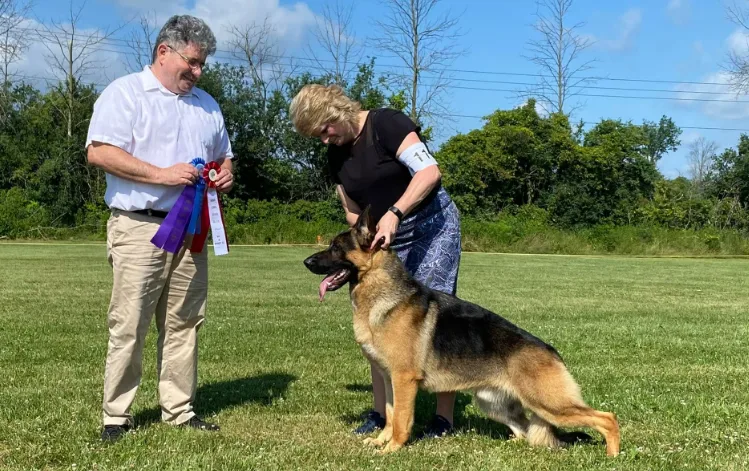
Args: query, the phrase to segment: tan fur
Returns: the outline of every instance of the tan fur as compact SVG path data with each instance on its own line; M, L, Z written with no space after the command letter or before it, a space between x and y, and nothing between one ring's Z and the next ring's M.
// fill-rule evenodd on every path
M578 386L562 362L551 350L532 344L510 353L501 361L488 361L484 359L441 358L434 350L433 341L438 307L435 303L426 309L410 301L414 296L390 276L388 265L394 255L380 251L371 252L363 249L348 252L345 257L357 266L358 278L350 292L353 309L354 333L366 356L380 366L386 379L387 400L386 427L376 438L367 439L368 444L380 447L387 453L401 448L408 439L413 422L415 400L418 386L433 391L474 390L479 407L491 418L507 424L518 438L525 438L534 446L558 447L563 445L555 433L555 426L590 427L605 436L608 455L615 456L619 451L619 430L615 415L594 410L584 403ZM366 247L367 239L353 234L358 245ZM530 417L526 417L526 409L530 411Z
M552 425L535 414L531 414L530 425L529 423L527 438L528 442L533 446L540 446L552 448L559 448L564 444L557 438Z
M607 444L607 455L618 456L620 439L618 423L614 414L595 410L586 405L580 394L580 388L562 362L555 357L540 349L527 349L520 352L513 357L508 367L513 389L524 406L533 411L536 417L532 418L529 433L529 441L533 444L543 444L547 446L559 446L559 440L549 438L548 433L553 434L550 424L560 427L591 427L603 435ZM531 431L535 435L531 441Z

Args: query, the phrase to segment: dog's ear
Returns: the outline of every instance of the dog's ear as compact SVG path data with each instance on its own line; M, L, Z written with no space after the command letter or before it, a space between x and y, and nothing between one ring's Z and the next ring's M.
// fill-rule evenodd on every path
M370 205L368 205L360 215L354 226L354 234L359 245L368 249L371 244L376 233L376 223L371 216L370 211Z

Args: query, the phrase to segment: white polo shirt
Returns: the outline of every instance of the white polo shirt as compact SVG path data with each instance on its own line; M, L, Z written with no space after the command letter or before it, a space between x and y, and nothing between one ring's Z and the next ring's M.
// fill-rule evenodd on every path
M165 88L151 71L150 66L146 66L143 71L119 78L105 88L95 103L86 141L86 149L94 141L117 146L139 159L162 168L201 157L208 162L233 157L228 136L220 109L216 101L204 91L194 86L188 95L176 95ZM146 209L169 211L183 190L184 186L172 187L142 183L121 178L107 173L105 201L109 207L128 211Z

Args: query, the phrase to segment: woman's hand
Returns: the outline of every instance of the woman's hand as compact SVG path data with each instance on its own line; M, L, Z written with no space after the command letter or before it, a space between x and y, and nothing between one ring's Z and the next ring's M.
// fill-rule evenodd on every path
M383 249L387 249L394 240L397 229L400 222L397 216L392 211L387 211L377 224L377 231L370 248L371 251L378 245L378 241L384 238L384 241L381 245Z

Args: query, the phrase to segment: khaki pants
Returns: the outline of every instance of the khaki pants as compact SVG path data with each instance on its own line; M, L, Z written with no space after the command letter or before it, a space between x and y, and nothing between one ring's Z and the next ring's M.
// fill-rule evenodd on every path
M176 254L171 254L153 245L150 241L162 220L154 217L114 210L107 224L107 249L109 262L113 269L113 289L108 314L109 341L104 382L103 425L133 425L130 409L141 379L143 343L152 318L155 312L158 333L157 356L158 388L163 421L176 425L187 421L194 416L193 407L197 386L197 364L198 356L197 333L204 320L208 284L207 249L195 254L184 248ZM189 237L184 246L189 246Z

